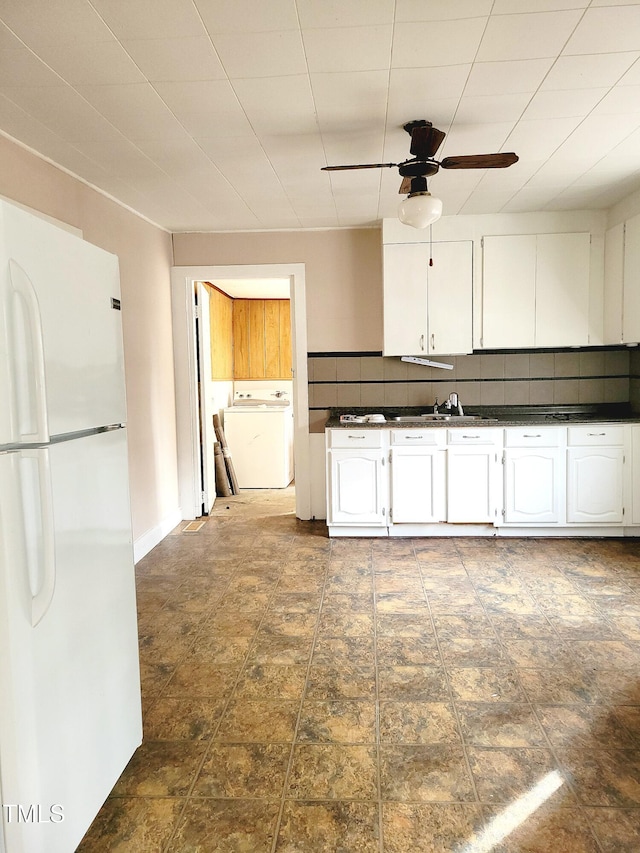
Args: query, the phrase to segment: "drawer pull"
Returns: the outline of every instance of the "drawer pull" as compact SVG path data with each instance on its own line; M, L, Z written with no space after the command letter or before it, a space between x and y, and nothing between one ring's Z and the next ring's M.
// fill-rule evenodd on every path
M365 435L355 435L351 434L347 436L349 440L361 440L365 439Z
M542 437L541 434L525 434L524 433L523 438L538 438Z
M588 436L593 437L603 437L607 434L604 432L600 432L602 433L587 433Z
M407 435L404 437L408 440L417 440L422 439L425 437L422 435Z
M467 439L477 439L481 437L478 435L465 435L463 434L462 438Z

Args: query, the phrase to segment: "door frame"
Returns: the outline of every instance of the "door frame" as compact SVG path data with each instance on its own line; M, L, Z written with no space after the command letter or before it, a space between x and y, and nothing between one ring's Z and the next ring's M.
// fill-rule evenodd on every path
M304 263L287 264L176 266L171 268L171 281L178 471L178 481L182 518L188 520L196 518L202 504L199 472L200 437L195 340L195 319L193 309L193 282L221 279L289 278L290 284L292 353L293 359L294 451L296 510L297 518L308 520L311 516L311 497L309 443L309 426L305 269Z

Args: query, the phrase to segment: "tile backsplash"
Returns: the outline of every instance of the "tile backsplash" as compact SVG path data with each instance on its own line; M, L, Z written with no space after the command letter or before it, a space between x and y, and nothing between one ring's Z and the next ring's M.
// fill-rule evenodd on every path
M443 402L453 390L458 393L463 406L486 405L546 405L630 402L640 411L640 351L621 347L583 350L476 354L450 357L434 355L433 360L453 365L451 370L416 365L375 353L310 353L308 357L310 428L312 432L322 431L330 408L372 407L432 406L436 398Z

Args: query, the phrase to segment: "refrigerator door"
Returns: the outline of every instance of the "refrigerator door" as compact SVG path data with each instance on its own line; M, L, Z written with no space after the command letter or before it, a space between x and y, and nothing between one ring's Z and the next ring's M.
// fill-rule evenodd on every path
M134 576L127 481L126 429L86 436L33 451L18 450L0 454L0 724L0 784L6 853L73 853L142 738L141 712ZM52 581L53 594L37 605L34 627L34 603ZM54 523L54 540L48 535L49 524ZM46 553L53 546L53 561Z
M46 442L49 435L65 434L114 423L126 423L118 261L116 257L45 221L5 202L0 202L0 394L11 403L0 411L0 446Z

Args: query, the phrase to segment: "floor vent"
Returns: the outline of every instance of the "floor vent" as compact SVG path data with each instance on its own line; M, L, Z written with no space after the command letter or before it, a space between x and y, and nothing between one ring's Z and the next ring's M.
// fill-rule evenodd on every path
M204 525L206 521L193 521L188 523L185 527L182 532L196 532L200 530Z

